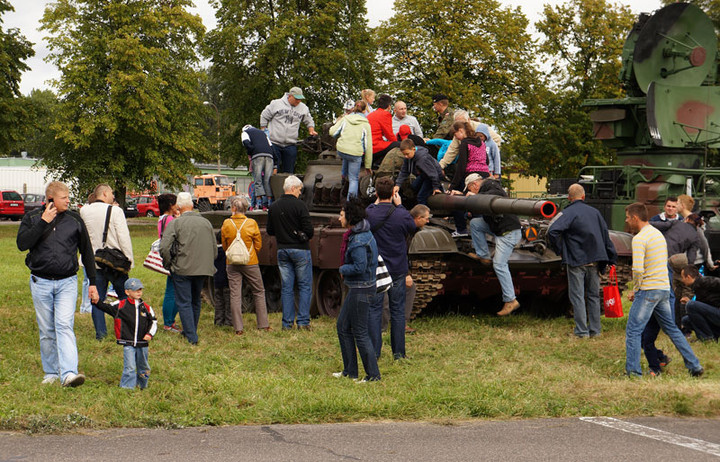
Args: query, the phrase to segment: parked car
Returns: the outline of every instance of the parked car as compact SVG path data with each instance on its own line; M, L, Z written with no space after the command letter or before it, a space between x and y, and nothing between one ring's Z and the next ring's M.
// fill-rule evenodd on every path
M126 217L129 218L138 217L137 200L135 197L126 196L125 207L124 212Z
M21 195L24 201L25 213L27 213L35 209L42 207L45 203L45 196L41 194L36 194L26 193Z
M137 210L139 216L144 216L151 217L160 215L159 205L156 196L152 195L141 195L136 197L137 201Z
M17 191L7 190L2 190L0 193L0 218L8 218L14 221L17 221L21 219L25 212L25 208L23 199Z

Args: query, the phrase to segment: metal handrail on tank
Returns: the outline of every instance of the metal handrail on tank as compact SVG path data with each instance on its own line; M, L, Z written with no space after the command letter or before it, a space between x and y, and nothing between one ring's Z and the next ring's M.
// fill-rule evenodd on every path
M470 196L465 196L441 194L432 195L428 200L428 204L431 209L440 210L463 210L479 215L483 214L487 215L512 214L531 216L539 216L548 219L552 218L557 212L557 207L553 202L545 200L517 199L508 198L489 194L478 194Z

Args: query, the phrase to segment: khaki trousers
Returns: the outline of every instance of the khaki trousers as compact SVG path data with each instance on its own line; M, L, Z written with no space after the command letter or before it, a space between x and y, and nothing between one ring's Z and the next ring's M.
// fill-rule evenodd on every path
M243 278L245 278L250 286L253 296L258 329L263 329L269 327L265 296L265 291L259 266L257 265L227 265L226 267L230 290L230 305L233 325L236 331L243 331L244 329L242 314L242 288Z

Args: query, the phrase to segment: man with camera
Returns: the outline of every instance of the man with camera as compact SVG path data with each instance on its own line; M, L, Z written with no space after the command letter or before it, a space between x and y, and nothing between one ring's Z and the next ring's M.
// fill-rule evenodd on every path
M281 297L283 310L282 325L283 330L292 329L295 322L294 282L297 281L299 295L297 319L297 329L310 329L310 308L312 293L313 270L309 243L314 231L307 206L299 197L303 188L303 183L298 177L291 175L286 178L283 186L284 194L269 207L267 225L267 235L275 236L277 243L277 261L281 276L282 284L282 290Z
M94 202L81 208L80 213L88 232L92 245L93 253L97 253L98 249L106 248L119 250L129 260L130 268L134 265L132 244L127 224L123 210L114 204L115 200L112 188L107 184L98 184L94 190L95 198ZM104 301L107 293L108 284L112 283L120 300L125 299L124 285L128 278L128 274L96 265L96 285L100 301ZM92 317L97 340L101 340L108 335L104 313L93 305L92 312ZM107 236L104 237L106 226L107 221Z
M30 286L39 329L41 359L44 373L43 384L51 384L60 380L63 386L74 387L84 384L85 376L78 372L78 355L74 327L74 318L78 288L77 278L78 264L77 254L79 249L90 282L89 295L92 302L98 302L98 295L95 285L95 269L93 251L84 222L76 212L69 210L69 191L66 185L54 180L46 188L47 205L25 214L18 231L17 244L20 251L30 250L25 260L31 273Z

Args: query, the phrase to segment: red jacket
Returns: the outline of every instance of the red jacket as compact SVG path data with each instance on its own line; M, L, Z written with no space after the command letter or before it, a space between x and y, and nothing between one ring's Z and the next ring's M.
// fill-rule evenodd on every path
M373 154L383 150L392 143L393 140L396 140L396 136L393 132L392 123L392 114L388 111L384 109L378 108L367 116L368 121L371 127L373 148Z

